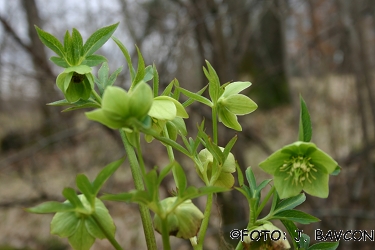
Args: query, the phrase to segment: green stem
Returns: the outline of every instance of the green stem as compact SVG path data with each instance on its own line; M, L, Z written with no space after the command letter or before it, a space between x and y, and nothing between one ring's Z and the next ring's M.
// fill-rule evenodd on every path
M199 250L203 249L203 245L205 236L207 230L211 212L213 201L213 195L212 193L207 195L207 199L206 206L204 214L204 218L202 222L201 227L199 231L197 244L194 248L194 249Z
M120 133L124 146L126 152L128 157L135 187L138 190L144 190L144 186L141 173L140 168L134 149L129 142L124 131L120 128ZM142 204L139 204L139 208L145 236L147 246L149 250L155 250L157 249L154 232L152 224L151 216L148 207Z
M113 233L108 232L105 227L104 228L100 221L100 220L96 214L92 214L92 218L93 218L100 229L106 237L108 240L116 250L121 250L123 249L116 240L112 234Z
M168 155L170 162L173 162L175 159L173 150L172 146L168 145L166 145L166 147ZM166 126L164 126L163 132L165 137L169 139L170 139L169 136L169 134Z
M256 212L256 218L257 218L267 203L270 198L274 192L275 190L275 186L273 185L269 192L267 194L258 208Z
M146 176L146 172L145 165L143 158L142 152L140 144L140 140L139 139L140 137L139 132L133 132L136 133L136 138L135 142L136 140L136 145L135 145L137 152L138 159L142 175L142 176Z
M213 135L214 142L217 146L218 140L218 136L217 119L217 109L215 105L212 108L212 119Z
M96 101L100 104L101 104L102 99L101 98L94 89L92 89L92 93Z
M162 236L163 246L164 250L169 250L171 249L170 242L169 238L170 238L169 236L167 219L164 219L162 222Z

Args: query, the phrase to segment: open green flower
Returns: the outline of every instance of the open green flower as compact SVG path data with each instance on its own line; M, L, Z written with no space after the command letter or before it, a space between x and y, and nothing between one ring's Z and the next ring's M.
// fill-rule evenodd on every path
M229 153L228 157L224 162L220 170L215 170L215 171L221 171L218 177L215 181L212 186L231 188L233 187L235 181L232 173L236 171L235 159L233 154ZM206 182L204 176L205 174L208 181L207 185L213 182L212 180L214 170L213 170L214 165L213 164L214 159L212 154L206 149L204 149L199 152L198 157L204 168L197 167L198 174L203 181ZM221 150L224 151L224 148L220 147Z
M63 93L67 101L73 103L81 99L86 100L90 98L91 92L94 87L94 78L91 73L92 69L86 65L81 65L77 66L74 66L67 68L60 74L57 76L56 83L58 87Z
M123 127L132 129L134 124L134 119L135 119L141 122L146 118L153 102L152 91L149 85L144 82L139 82L132 90L128 92L119 87L112 86L108 86L103 94L102 105L101 109L97 109L93 111L85 113L88 119L97 121L113 129L118 129Z
M264 171L274 176L274 185L281 199L283 199L297 195L303 190L310 195L322 198L328 197L329 191L328 180L329 182L329 175L335 170L338 165L338 163L317 147L314 143L297 141L297 142L286 146L274 153L259 165Z
M194 205L191 200L186 200L175 208L175 203L178 198L176 197L169 197L159 202L165 214L167 214L167 219L168 233L179 238L188 239L196 236L200 228L202 221L204 217L203 213ZM154 221L154 227L157 232L162 233L162 224L163 222L161 218L158 214L155 214Z
M252 85L250 82L234 82L229 84L225 88L223 93L218 100L218 106L219 120L226 126L233 129L238 131L242 131L242 127L237 120L237 115L243 115L251 113L257 109L257 104L248 97L242 94L237 94Z

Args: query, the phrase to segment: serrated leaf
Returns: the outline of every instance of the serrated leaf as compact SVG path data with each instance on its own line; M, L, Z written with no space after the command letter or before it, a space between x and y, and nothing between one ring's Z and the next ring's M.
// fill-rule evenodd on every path
M157 97L158 96L159 86L159 77L155 64L153 64L153 91L154 97Z
M173 161L161 170L159 175L158 178L158 185L159 187L162 181L168 174L175 165L176 163L177 162Z
M236 161L237 176L238 182L240 187L242 187L244 184L244 177L242 171L240 167L237 163Z
M93 182L93 192L95 195L96 196L103 185L108 179L119 167L123 162L124 162L125 158L126 157L122 158L109 164L100 171Z
M84 208L82 203L80 199L78 197L75 190L71 188L64 188L64 189L62 193L65 198L76 208L84 209L82 208Z
M200 102L210 107L214 106L213 105L213 103L208 99L200 95L201 94L194 93L180 87L177 87L181 93L182 93L193 100L196 101ZM184 103L184 107L185 107L189 106L185 104L186 102ZM203 92L205 88L204 88L202 92Z
M92 208L94 208L95 202L95 196L94 192L93 187L87 176L83 174L78 174L76 177L76 184L78 188L85 196Z
M138 47L136 45L136 49L138 54L138 63L137 70L134 81L132 82L131 89L135 87L138 83L142 81L145 76L145 65L143 57Z
M298 230L298 229L295 224L291 221L289 220L284 220L282 219L280 220L284 226L287 230L289 234L292 238L292 242L294 247L294 249L299 249L299 248L295 239L299 239Z
M251 168L252 167L248 167L245 172L247 181L248 181L251 194L251 197L255 198L256 189L257 185L256 184L256 180L253 172Z
M65 61L66 60L60 57L53 56L50 58L50 62L51 61L58 66L65 68L67 68L71 66Z
M135 77L135 72L134 68L132 64L130 55L128 51L121 41L117 39L117 38L113 36L112 38L118 46L122 52L127 62L129 70L131 77L131 79L132 83Z
M339 241L335 242L323 242L317 243L309 247L308 250L333 250L337 249L339 245Z
M86 65L90 67L93 67L98 65L104 62L108 62L107 61L106 57L99 55L92 54L94 55L87 56L83 62L80 64L85 65Z
M41 214L48 213L65 212L74 211L75 208L69 203L62 203L54 201L48 201L50 202L45 202L38 205L37 206L25 209L27 211L33 213L39 213Z
M173 86L174 86L174 80L172 80L166 87L162 93L161 96L169 96L171 94Z
M180 197L180 193L183 194L187 186L187 181L185 173L181 166L177 163L176 163L174 167L172 169L173 175L176 185L178 189L178 193Z
M190 98L187 100L182 104L185 108L192 104L195 100L196 99ZM207 84L205 87L204 87L196 93L199 96L201 96L208 86ZM179 89L177 90L181 92L181 89L180 88L176 86L176 90ZM208 98L207 100L209 101Z
M300 193L299 195L285 199L278 203L276 207L274 212L275 214L285 210L293 209L304 202L306 199L306 197L304 193Z
M34 26L42 43L45 45L53 51L59 56L62 58L65 58L64 48L63 46L58 39L51 34L41 29L35 25Z
M70 35L69 31L66 31L64 38L64 48L66 57L66 61L71 65L76 65L73 56L73 44L72 37Z
M204 72L205 74L209 81L209 94L213 103L215 104L219 98L220 87L220 83L219 78L216 72L209 62L206 59L206 62L208 70L208 74L206 70L203 70L206 72ZM209 77L207 77L207 76L209 73Z
M308 142L312 141L311 140L312 134L312 128L310 116L307 108L306 104L301 95L300 96L300 114L299 133L299 141Z
M83 46L82 51L83 51L81 56L86 57L91 55L96 51L109 39L116 29L119 23L117 23L112 25L104 27L98 30L91 35L87 40Z
M76 63L80 61L81 52L83 45L83 41L82 37L80 33L77 29L73 28L72 34L73 50L73 56L74 60Z
M297 210L284 210L273 215L273 218L276 219L285 220L289 220L303 224L309 224L311 223L320 221L319 219L313 216L301 211Z

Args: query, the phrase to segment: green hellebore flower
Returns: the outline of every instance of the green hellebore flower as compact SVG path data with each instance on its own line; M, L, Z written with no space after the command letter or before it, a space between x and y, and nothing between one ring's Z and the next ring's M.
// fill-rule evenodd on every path
M298 194L303 190L310 195L322 198L328 197L329 191L328 180L329 182L329 175L335 170L338 165L338 163L317 147L314 143L298 141L286 146L275 152L259 165L264 171L274 176L274 185L281 199L292 197Z
M67 237L70 243L74 249L90 249L96 238L102 239L107 238L95 221L91 216L91 213L95 213L98 219L100 219L101 225L106 231L114 236L115 232L115 226L111 217L107 209L101 200L95 197L95 211L91 211L91 207L85 196L81 194L78 196L88 213L89 214L82 214L76 211L62 212L57 212L54 216L51 222L51 233L59 236L63 238ZM69 201L65 201L64 203L69 203Z
M248 97L242 94L237 94L252 85L250 82L233 82L226 86L223 93L218 100L218 106L219 120L226 126L233 129L238 131L242 131L242 127L237 120L237 115L243 115L251 113L257 109L257 104Z
M219 176L215 182L212 186L222 187L229 188L233 187L234 183L234 178L232 174L236 171L235 159L233 154L231 153L230 152L227 158L223 164ZM213 169L213 155L206 149L204 149L199 152L198 157L199 159L203 165L203 169L197 167L197 171L201 179L204 181L204 172L206 173L209 183L211 179L213 174L212 175ZM224 148L220 147L219 148L224 152Z
M152 91L149 85L144 82L139 82L132 90L128 92L119 87L113 86L108 86L103 94L102 105L101 109L98 109L85 113L88 119L97 121L113 129L118 129L123 127L132 129L134 118L142 122L146 117L152 105L153 100Z
M186 128L185 124L182 118L188 118L189 116L181 103L175 99L171 97L167 96L158 96L154 98L154 99L151 107L148 114L152 119L152 129L159 134L163 133L164 126L167 126L169 137L174 141L177 137L178 132L185 134ZM147 142L151 142L153 139L153 137L147 134L145 138Z
M74 66L67 68L60 74L57 76L56 83L58 87L63 93L67 101L73 103L81 99L86 100L90 98L91 92L94 87L94 78L91 72L91 68L86 65L77 65L79 66Z
M243 243L247 249L276 249L285 250L291 248L289 241L285 238L283 232L278 228L271 223L266 223L250 231L247 236L244 237ZM279 238L279 240L272 240L271 237L274 239ZM264 235L266 232L267 236ZM250 237L251 234L251 239Z
M200 228L201 223L204 217L203 213L193 204L191 200L187 200L182 203L176 207L173 211L170 210L174 208L175 201L177 200L177 197L169 197L159 202L165 214L167 214L167 223L169 235L175 236L179 238L188 239L196 236ZM154 227L157 232L162 233L162 225L163 221L158 214L155 214L154 221Z

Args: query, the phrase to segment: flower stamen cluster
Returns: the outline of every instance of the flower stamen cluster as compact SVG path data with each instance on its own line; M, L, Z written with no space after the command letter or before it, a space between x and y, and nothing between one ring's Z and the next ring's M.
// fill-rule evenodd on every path
M290 175L283 180L287 180L291 177L293 177L293 184L295 185L299 185L297 184L303 185L303 183L306 179L309 183L312 183L310 177L314 180L316 180L316 178L311 171L316 172L317 172L317 170L314 165L310 162L311 158L312 157L306 157L299 155L301 156L292 156L289 160L285 160L281 168L280 166L280 171L285 172L286 172Z

